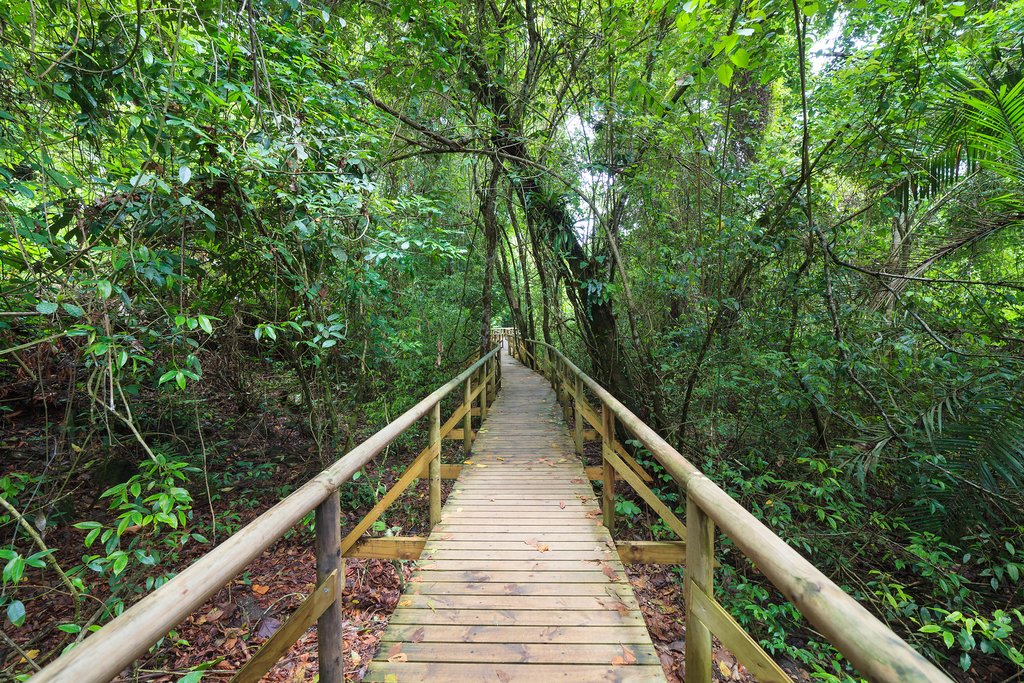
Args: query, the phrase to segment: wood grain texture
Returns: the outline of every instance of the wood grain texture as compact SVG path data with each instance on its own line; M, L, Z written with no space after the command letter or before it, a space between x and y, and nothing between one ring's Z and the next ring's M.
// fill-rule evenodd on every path
M443 509L440 522L423 545L423 554L382 639L382 645L364 681L665 681L664 675L616 547L602 521L598 499L575 452L582 432L569 434L552 391L544 379L515 362L502 363L503 388L472 443L473 456L464 462Z

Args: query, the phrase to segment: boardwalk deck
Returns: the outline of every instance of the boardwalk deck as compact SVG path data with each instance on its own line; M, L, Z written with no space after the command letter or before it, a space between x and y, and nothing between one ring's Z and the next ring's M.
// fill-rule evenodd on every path
M543 683L549 681L665 681L664 675L612 539L601 521L599 507L547 382L512 359L504 357L502 390L474 444L472 457L465 465L442 512L442 519L428 539L416 571L384 635L379 651L363 680L390 683L460 681L483 681Z

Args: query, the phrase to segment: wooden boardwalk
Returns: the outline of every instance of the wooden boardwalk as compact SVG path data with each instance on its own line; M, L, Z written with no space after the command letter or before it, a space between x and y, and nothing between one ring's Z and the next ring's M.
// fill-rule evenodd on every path
M442 521L430 534L417 568L390 621L377 654L363 680L389 683L463 681L543 683L550 681L665 681L664 674L612 540L602 523L599 507L549 386L543 378L504 355L502 389L443 510Z

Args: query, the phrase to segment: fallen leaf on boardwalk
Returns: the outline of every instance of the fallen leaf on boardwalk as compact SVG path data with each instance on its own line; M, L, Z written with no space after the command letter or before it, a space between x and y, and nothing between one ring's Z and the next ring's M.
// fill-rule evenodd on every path
M425 629L422 627L420 627L411 635L410 640L414 643L418 643L422 642L425 636Z
M563 501L559 501L559 506L561 509L565 509L566 505L567 504Z
M395 643L388 651L387 656L388 662L401 661L407 661L408 656L402 653L402 643ZM402 659L395 659L399 657L405 657Z
M570 483L575 484L583 484L584 480L581 478L575 478L570 480Z
M256 584L252 584L252 591L257 594L262 595L266 594L269 590L269 586Z
M398 653L398 654L388 657L388 661L392 663L400 663L408 661L408 655L404 653Z
M499 669L494 672L501 683L507 683L511 680L510 675L506 672Z
M534 548L539 552L546 552L550 550L549 545L541 543L534 539L524 540L524 543Z
M613 582L619 582L620 580L616 572L611 566L606 563L601 563L603 564L602 569L603 573Z
M413 600L409 599L403 599L397 604L401 607L407 607L411 605Z
M618 611L620 615L624 617L630 615L630 610L627 605L620 600L616 600L609 602L601 601L602 604Z
M614 657L611 661L611 664L617 666L635 664L637 660L635 654L630 649L622 645L623 655Z
M586 517L592 519L597 517L601 515L601 511L599 510L591 510L586 513Z

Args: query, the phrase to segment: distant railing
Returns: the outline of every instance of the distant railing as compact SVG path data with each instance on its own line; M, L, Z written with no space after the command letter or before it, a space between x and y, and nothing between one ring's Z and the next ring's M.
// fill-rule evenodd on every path
M371 539L364 539L362 535L394 499L417 478L429 475L431 526L441 519L441 439L461 437L468 452L472 442L471 416L476 412L471 404L478 399L480 416L485 419L488 405L500 386L500 346L495 347L458 376L449 381L262 515L31 678L32 683L63 682L86 683L110 681L243 570L245 566L315 509L317 588L233 678L242 683L259 680L315 621L318 633L319 681L343 681L342 594L344 586L344 556L405 556L410 539ZM345 539L341 540L339 487L426 414L431 416L429 443L398 482ZM440 420L440 402L462 384L463 402L443 425Z
M501 330L502 339L509 341L512 354L526 365L546 375L555 390L567 420L570 410L574 413L576 447L580 453L588 432L602 441L602 468L589 476L603 480L602 506L605 524L613 534L615 525L614 488L617 477L625 479L685 543L665 542L651 548L651 559L637 561L675 560L686 565L684 585L687 627L685 650L687 683L711 683L712 633L762 682L792 680L729 614L714 597L713 582L715 529L716 525L800 611L864 676L873 681L900 682L951 681L940 669L933 665L703 474L639 418L555 348L541 341L528 340L538 354L529 353L526 343L512 331ZM616 421L639 441L686 492L686 526L644 484L650 477L627 453L616 437ZM600 400L600 411L594 409L584 396L584 387ZM584 430L584 420L594 427L594 431Z

